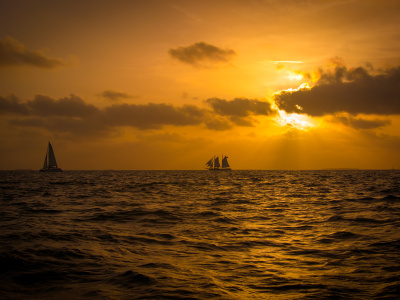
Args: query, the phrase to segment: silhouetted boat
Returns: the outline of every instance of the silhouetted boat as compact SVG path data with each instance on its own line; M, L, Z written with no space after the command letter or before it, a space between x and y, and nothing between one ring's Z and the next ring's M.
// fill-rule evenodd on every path
M219 157L213 156L206 164L206 168L209 170L216 170L220 171L227 170L231 170L231 169L227 160L228 157L226 156L221 156L222 158L222 167L219 162Z
M62 172L62 168L58 168L52 145L48 141L48 146L45 158L43 168L39 171L44 172Z

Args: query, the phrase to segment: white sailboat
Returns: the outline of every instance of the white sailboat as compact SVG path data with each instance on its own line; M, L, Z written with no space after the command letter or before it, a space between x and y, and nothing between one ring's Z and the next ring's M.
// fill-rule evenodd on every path
M219 157L217 156L212 157L206 164L206 168L209 170L231 170L231 169L227 160L228 158L227 156L223 156L222 154L222 166L221 166L219 161Z
M48 141L48 146L44 162L43 167L40 171L43 172L62 172L62 168L58 168L52 145Z

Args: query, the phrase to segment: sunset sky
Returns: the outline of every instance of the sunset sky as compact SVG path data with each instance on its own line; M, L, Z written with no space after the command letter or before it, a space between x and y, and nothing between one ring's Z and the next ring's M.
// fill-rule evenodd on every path
M41 169L48 141L53 145L59 167L66 170L91 169L201 169L213 155L227 155L233 169L313 169L338 168L383 169L400 168L400 1L392 0L248 0L189 1L167 0L126 1L82 0L56 1L4 0L0 5L0 169Z

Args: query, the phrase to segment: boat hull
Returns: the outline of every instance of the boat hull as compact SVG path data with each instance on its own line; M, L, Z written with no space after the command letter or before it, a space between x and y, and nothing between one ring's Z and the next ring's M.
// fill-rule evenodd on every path
M231 171L231 169L229 168L222 168L216 169L218 168L214 169L210 169L212 168L208 169L208 170L213 171Z

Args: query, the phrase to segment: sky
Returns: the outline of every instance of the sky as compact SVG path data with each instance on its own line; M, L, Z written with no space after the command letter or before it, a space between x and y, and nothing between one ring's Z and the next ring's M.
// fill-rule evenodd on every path
M84 1L22 0L3 0L0 6L0 169L41 169L49 140L52 144L59 167L66 170L120 169L125 170L193 170L204 169L206 162L215 155L227 155L232 169L273 169L286 170L339 168L384 169L400 169L400 0L238 0L200 1L166 0L88 0Z

